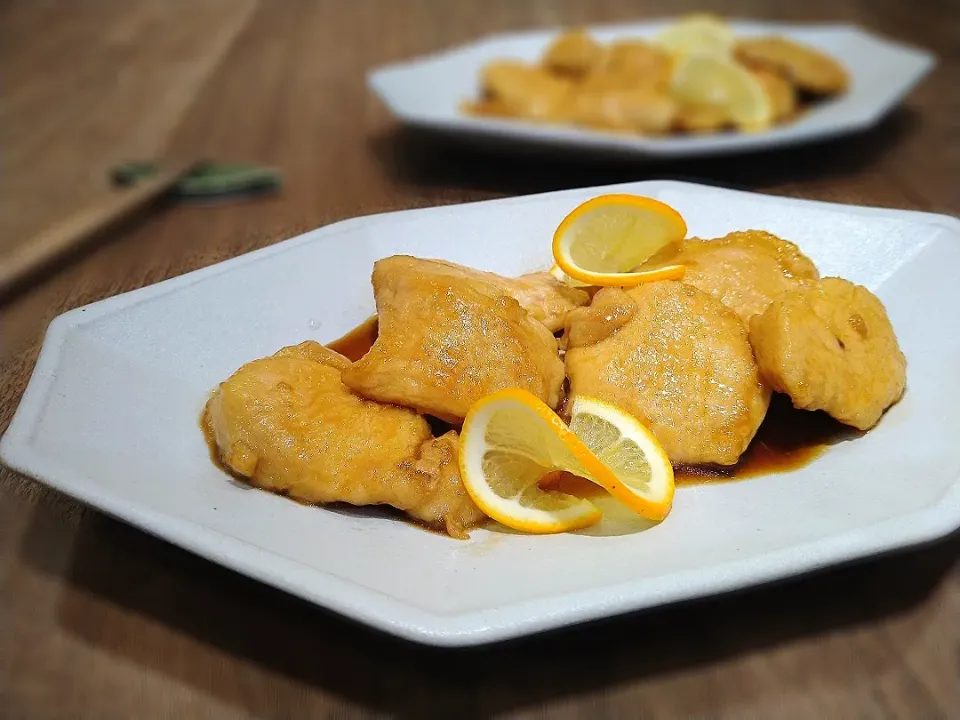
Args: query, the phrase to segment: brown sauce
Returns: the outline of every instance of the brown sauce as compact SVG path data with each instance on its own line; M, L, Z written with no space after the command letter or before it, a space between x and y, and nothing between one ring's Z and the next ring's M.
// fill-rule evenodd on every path
M378 337L378 317L374 315L338 339L326 344L328 348L337 352L354 362L362 358L369 350Z
M769 410L754 439L737 464L732 466L678 466L674 468L677 484L692 484L716 481L736 480L794 470L805 466L821 455L831 445L844 439L856 437L857 431L838 422L822 411L812 412L794 409L787 395L774 394Z

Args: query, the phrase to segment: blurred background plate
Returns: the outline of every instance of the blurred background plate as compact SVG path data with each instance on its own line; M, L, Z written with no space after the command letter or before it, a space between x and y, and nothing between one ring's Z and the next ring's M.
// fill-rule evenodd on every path
M400 121L412 126L440 131L466 140L539 146L565 152L600 153L656 158L675 158L738 153L803 143L859 131L871 127L898 104L935 64L932 53L883 38L852 25L770 23L734 20L729 23L737 36L781 35L823 50L845 66L851 77L851 88L844 94L823 102L794 121L757 134L729 133L695 136L644 137L579 128L465 115L459 108L464 101L477 98L481 68L491 60L509 58L535 62L561 29L493 36L448 51L378 68L368 75L368 84ZM637 38L649 38L674 21L666 19L654 22L592 26L587 29L601 42Z

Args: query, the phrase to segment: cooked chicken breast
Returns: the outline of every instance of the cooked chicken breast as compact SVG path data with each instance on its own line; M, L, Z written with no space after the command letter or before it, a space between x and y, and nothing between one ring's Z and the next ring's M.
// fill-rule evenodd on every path
M608 88L585 88L577 92L572 98L569 105L569 120L578 124L616 130L627 130L642 134L660 134L668 131L674 123L677 116L678 105L668 94L660 90L646 87Z
M388 504L429 525L441 528L454 537L466 537L467 530L483 522L484 514L473 504L460 479L457 456L458 444L455 431L434 440L428 422L414 411L358 398L341 383L341 373L351 366L347 359L314 342L306 342L244 365L219 386L207 404L203 421L225 466L254 485L308 503L344 502L356 505Z
M543 68L512 60L498 60L490 63L483 68L481 82L484 98L481 104L488 103L504 114L530 119L548 121L562 118L572 86L571 82L550 72Z
M761 314L752 319L749 337L764 377L776 390L788 394L796 407L809 410L824 410L839 421L865 431L873 427L886 409L902 396L906 382L906 362L883 304L869 289L839 278L827 278L781 295Z
M643 284L627 292L615 289L600 290L590 307L578 309L567 315L568 345L565 359L571 395L591 395L615 404L645 423L657 437L674 464L734 464L752 440L766 412L771 392L761 380L744 327L737 315L709 295L683 283L668 281Z
M532 273L513 278L509 278L460 266L453 266L459 268L467 275L490 282L515 299L535 319L541 322L552 332L562 330L567 313L575 308L588 304L590 300L589 294L582 289L571 287L559 281L547 272Z
M642 87L653 88L665 91L669 85L674 63L669 54L663 49L641 40L623 40L611 44L608 49L605 61L594 79L608 81L612 78L618 78L622 87Z
M849 77L843 66L824 53L814 48L783 37L776 36L745 38L739 42L735 50L736 57L745 64L751 67L769 70L779 74L804 91L819 94L833 94L845 91L849 84Z
M709 240L692 239L671 243L643 266L647 268L662 265L682 264L687 267L684 282L712 295L736 312L745 323L764 310L771 301L782 293L800 286L804 280L817 280L819 274L813 262L793 243L761 230L749 230L731 233L721 238Z
M501 281L492 281L480 273L446 262L419 259L408 256L394 256L374 263L373 284L379 320L379 336L367 355L343 372L343 382L357 393L374 400L401 405L455 423L460 423L473 403L487 395L511 386L526 389L555 409L559 401L564 375L557 342L550 331L501 286Z
M542 61L545 68L557 74L578 78L582 77L593 71L603 60L605 56L605 49L586 32L582 30L574 30L561 34L552 42L544 53Z
M709 133L716 132L729 127L732 123L728 110L724 106L705 104L694 104L686 103L679 106L674 122L675 127L679 130L695 133Z

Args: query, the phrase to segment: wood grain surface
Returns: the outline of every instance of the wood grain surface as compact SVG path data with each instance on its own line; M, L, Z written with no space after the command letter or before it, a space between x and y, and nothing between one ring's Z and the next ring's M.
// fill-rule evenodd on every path
M0 432L7 427L29 376L47 323L65 310L213 263L321 225L359 214L638 179L672 177L823 200L959 213L960 2L935 0L528 1L367 0L31 1L0 2L1 134L3 144L0 198L0 252L106 193L106 173L116 161L174 152L282 168L287 185L281 195L242 202L168 206L122 226L0 301ZM960 718L960 535L921 549L730 596L625 617L498 647L456 652L425 649L384 637L178 550L7 470L0 470L0 718L460 717ZM891 117L863 135L802 148L747 157L654 165L606 164L484 155L400 130L363 85L369 68L504 30L662 16L703 7L741 17L851 22L936 52L940 65Z

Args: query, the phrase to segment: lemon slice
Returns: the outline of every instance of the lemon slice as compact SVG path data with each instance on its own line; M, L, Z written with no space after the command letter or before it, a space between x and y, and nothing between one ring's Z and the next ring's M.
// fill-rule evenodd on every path
M685 17L664 29L653 38L654 44L658 45L675 57L684 57L690 55L706 55L723 58L728 58L732 56L736 38L731 28L720 18L707 14L693 14Z
M666 453L651 431L631 415L611 404L590 396L578 395L572 400L570 429L614 476L614 484L609 484L609 476L586 477L602 487L624 504L645 518L660 521L670 513L675 490L673 469Z
M566 471L595 483L639 514L657 521L669 514L674 490L672 465L651 433L633 418L614 407L592 398L578 397L573 402L570 428L545 404L526 390L508 389L484 398L473 406L465 419L460 440L460 469L464 485L475 503L490 517L513 529L534 533L551 533L587 527L601 520L601 511L590 501L563 492L541 489L539 481L554 470Z
M556 264L568 276L587 285L632 287L644 282L666 279L678 279L684 275L684 266L671 266L640 272L633 271L670 242L681 239L686 236L686 224L678 212L669 206L651 198L622 194L613 194L596 197L580 205L565 217L554 234L552 250Z
M672 79L670 90L674 97L682 102L697 105L707 105L721 107L725 109L731 121L742 129L755 130L769 127L773 120L773 107L759 80L745 68L734 61L705 55L692 55L679 62Z

